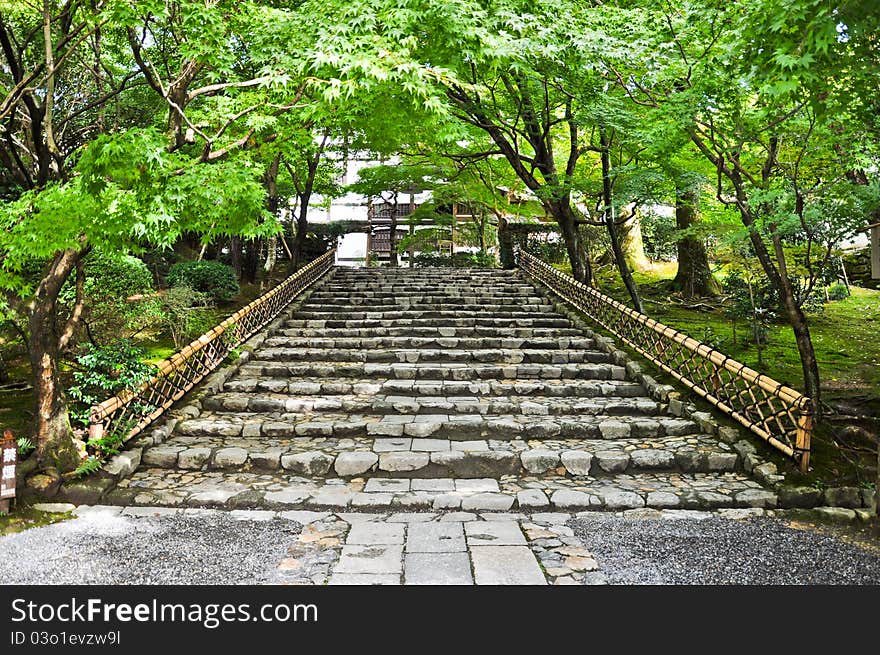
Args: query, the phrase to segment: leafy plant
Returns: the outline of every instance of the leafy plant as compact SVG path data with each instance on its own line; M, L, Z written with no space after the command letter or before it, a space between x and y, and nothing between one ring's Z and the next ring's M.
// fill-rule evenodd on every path
M835 301L840 301L844 300L850 296L850 291L845 285L841 284L835 284L829 289L828 294L830 300Z
M88 425L90 407L122 391L134 391L155 374L155 367L142 361L146 351L135 346L128 340L123 339L106 346L85 345L84 353L75 358L80 370L73 373L74 385L68 388L68 396L73 402L69 413L73 421L83 426Z
M185 285L168 288L156 301L155 310L156 317L165 331L171 336L176 348L180 349L195 338L208 331L213 325L214 321L209 309L211 302L209 294L197 291Z
M92 474L101 469L103 465L103 461L99 458L93 455L89 455L73 472L73 477L84 477Z
M22 458L26 457L29 453L35 449L35 446L31 440L27 437L19 437L17 440L17 448L18 456Z
M216 302L227 302L233 299L240 291L239 285L234 272L231 267L217 261L191 261L174 264L170 267L166 282L171 287L187 286L196 291L207 294Z

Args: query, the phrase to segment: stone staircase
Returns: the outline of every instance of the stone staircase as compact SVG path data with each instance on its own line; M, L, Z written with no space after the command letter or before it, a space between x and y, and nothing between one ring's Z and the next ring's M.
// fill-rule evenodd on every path
M399 508L444 510L579 509L762 507L775 504L775 497L742 472L736 452L690 420L674 417L568 317L556 311L550 295L530 284L520 272L482 269L335 269L270 329L259 347L216 394L201 394L199 411L184 413L165 440L144 451L142 467L110 494L117 503L283 508Z

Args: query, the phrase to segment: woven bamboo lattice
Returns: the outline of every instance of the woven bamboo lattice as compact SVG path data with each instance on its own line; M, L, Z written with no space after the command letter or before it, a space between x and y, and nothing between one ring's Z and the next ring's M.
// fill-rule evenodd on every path
M231 351L270 322L299 294L321 277L334 263L335 249L331 249L246 306L236 312L212 329L157 365L157 374L136 391L119 393L90 409L90 438L99 438L107 434L113 434L124 441L136 435L161 415L175 402L221 364Z
M522 250L517 248L516 261L521 270L539 282L670 375L778 449L799 461L802 470L806 471L809 465L812 406L811 399L688 336L626 306L561 272Z

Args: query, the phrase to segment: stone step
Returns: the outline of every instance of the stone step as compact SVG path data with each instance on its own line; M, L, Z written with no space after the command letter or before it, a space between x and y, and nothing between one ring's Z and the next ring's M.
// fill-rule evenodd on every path
M361 306L341 306L312 305L299 307L289 318L296 319L385 319L392 320L404 318L464 318L469 317L492 318L559 318L559 314L553 311L552 307L540 305L511 305L488 307L478 304L472 307L467 307L460 304L449 304L439 308L435 305L414 306L406 305L390 306L368 304Z
M331 396L351 394L366 396L379 394L424 398L459 396L478 396L525 397L545 396L556 398L628 398L643 397L647 395L643 386L635 382L623 380L592 381L586 380L550 380L516 381L511 380L465 381L431 379L421 380L380 380L327 378L304 381L270 377L252 378L233 378L225 383L224 390L230 392L273 392L298 396L315 395Z
M334 278L315 288L315 293L340 296L359 295L398 296L413 293L433 293L442 294L466 292L478 296L495 293L506 296L522 294L528 296L537 295L536 288L527 283L515 280L492 282L465 283L441 281L428 284L421 282L406 282L391 286L386 282L340 282Z
M419 337L397 336L375 337L341 337L333 338L282 336L272 336L265 339L262 345L269 348L282 347L345 349L437 349L442 348L453 349L457 348L474 350L499 349L560 350L571 349L590 350L595 349L595 342L592 338L550 337L519 338L499 337Z
M562 397L516 396L461 397L384 395L379 393L379 385L374 385L376 392L363 394L309 395L263 392L242 392L230 391L214 394L201 400L202 408L213 411L299 413L344 412L350 414L368 414L372 415L391 414L430 414L533 415L559 415L624 416L639 415L654 416L661 412L659 403L649 397L620 398L616 397L583 399Z
M330 437L342 438L363 437L397 437L438 438L460 441L485 439L508 440L522 439L535 440L562 438L616 440L697 434L701 431L695 422L681 418L635 414L613 416L569 415L535 416L531 415L451 414L352 414L340 412L329 412L311 415L293 412L223 412L203 412L199 417L180 420L175 427L174 435L259 438Z
M348 308L354 306L363 312L364 306L370 307L375 306L390 310L413 308L453 309L465 305L473 305L480 308L500 311L524 307L529 310L538 307L552 310L552 304L545 298L537 296L486 295L482 296L468 295L439 295L435 294L403 295L399 294L387 297L372 297L350 292L346 294L341 292L332 297L310 296L305 306L312 308L318 307L332 310Z
M776 507L777 497L744 474L737 472L684 474L680 473L647 472L595 478L587 477L574 478L546 473L539 476L504 476L500 480L491 478L461 479L401 479L365 478L316 480L293 475L285 471L274 473L170 470L157 468L143 468L121 482L103 501L118 505L182 507L221 507L229 509L315 510L340 509L407 512L423 510L500 511L519 510L532 512L545 510L572 511L598 510L615 511L638 508L711 510L732 507Z
M337 328L325 327L312 327L282 328L274 331L273 335L299 337L344 337L348 338L359 337L396 336L417 337L478 337L483 336L493 338L575 337L583 337L583 331L576 328L548 328L538 327L532 328L516 327L480 326L474 327L392 325L388 326L374 327L341 327Z
M519 364L523 363L540 364L612 363L612 356L604 352L592 350L566 349L551 350L545 349L460 349L452 348L430 349L324 349L281 347L262 348L255 352L255 360L277 362L350 362L417 363L434 362L438 363L463 362Z
M165 443L145 451L143 461L147 466L196 470L286 471L309 478L335 477L472 478L499 478L506 475L537 475L550 472L557 475L606 477L629 472L654 471L707 472L736 470L738 458L731 448L707 436L690 435L646 440L615 441L566 439L537 442L482 440L460 442L440 439L402 438L328 438L261 439L176 436Z
M395 319L391 322L380 319L362 319L342 320L324 319L320 320L298 319L289 319L283 323L286 328L367 328L371 327L380 328L386 327L390 324L397 327L409 326L414 327L493 327L501 329L523 327L566 328L571 327L571 323L568 319L555 317L539 318L453 317L449 318L427 318Z
M538 379L569 379L624 380L626 375L624 367L615 365L590 363L578 364L518 364L488 363L470 364L449 362L429 363L393 363L337 362L321 364L311 363L279 363L255 359L243 365L238 372L240 377L286 377L386 378L431 380L475 380L502 379L515 380Z
M513 320L526 319L530 320L539 319L551 320L561 318L557 313L542 310L530 311L522 311L515 309L511 311L489 311L476 307L471 310L460 306L456 309L437 310L428 308L420 309L413 309L401 308L388 310L379 308L362 308L358 310L330 310L312 311L301 308L291 315L290 320L313 320L336 321L373 320L396 323L403 320L424 319L462 319L477 318L495 320L504 319Z

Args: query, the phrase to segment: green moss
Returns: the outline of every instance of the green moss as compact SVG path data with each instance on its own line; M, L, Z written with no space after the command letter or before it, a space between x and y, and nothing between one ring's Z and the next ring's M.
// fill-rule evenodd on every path
M5 535L20 532L32 528L52 524L73 518L73 514L69 512L63 513L54 513L39 511L28 505L19 505L14 507L11 513L7 515L0 515L0 535Z

